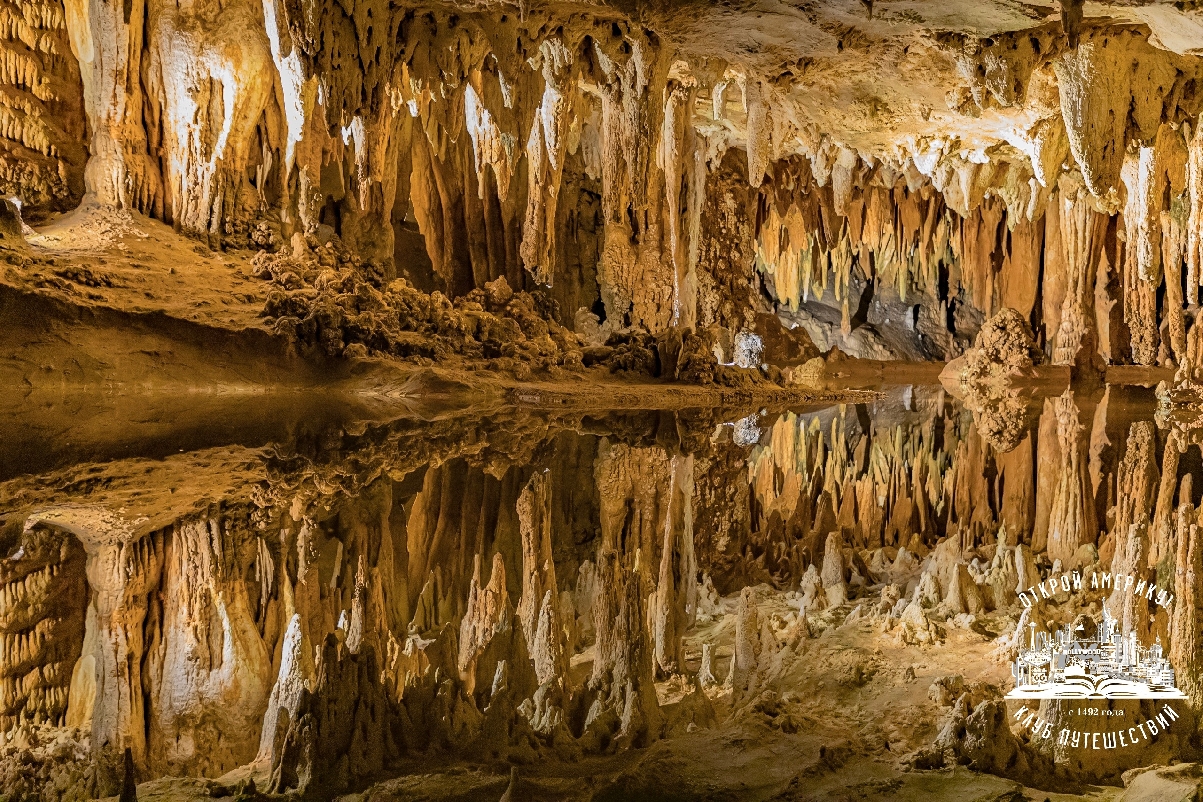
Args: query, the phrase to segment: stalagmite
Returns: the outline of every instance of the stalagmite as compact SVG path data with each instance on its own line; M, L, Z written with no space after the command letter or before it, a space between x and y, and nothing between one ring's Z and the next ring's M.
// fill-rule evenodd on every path
M1166 439L1160 468L1161 474L1152 516L1148 557L1149 565L1155 567L1175 551L1173 532L1175 524L1174 519L1174 498L1178 485L1178 470L1181 448L1174 432L1170 432ZM1188 492L1185 501L1189 501L1189 484L1185 487Z
M1152 513L1155 500L1153 487L1159 482L1155 454L1155 436L1153 426L1147 422L1135 422L1130 427L1123 458L1119 466L1118 485L1124 491L1117 499L1114 525L1107 545L1114 560L1119 561L1127 548L1126 543L1129 531L1133 525L1143 520L1147 521ZM1112 566L1118 570L1119 562Z
M1147 640L1150 631L1149 604L1145 597L1132 592L1125 582L1123 586L1117 585L1106 602L1111 614L1119 624L1124 635L1135 632L1139 640ZM1136 577L1147 579L1146 565L1148 546L1148 519L1143 519L1132 524L1124 539L1118 542L1112 569L1113 576Z
M1017 447L996 457L1003 483L1004 493L999 517L1007 537L1006 545L1013 546L1028 539L1032 530L1035 502L1033 481L1034 471L1032 438L1029 433Z
M351 604L351 612L349 618L346 643L349 651L353 654L358 653L363 643L366 609L367 580L365 567L366 563L365 555L360 554L358 562Z
M163 562L163 546L160 538L148 538L127 544L107 543L94 546L85 540L88 557L87 576L94 593L88 615L95 620L97 637L91 645L96 680L92 706L92 743L119 751L129 748L136 762L144 766L148 762L144 699L142 692L142 659L146 646L142 625L146 612L145 599L151 588L157 585Z
M917 601L913 601L904 610L900 616L898 638L902 643L913 644L930 644L941 639L940 629L925 615L921 606Z
M826 595L828 607L832 607L842 604L847 600L848 590L845 580L844 564L842 551L843 543L839 533L833 531L827 537L823 560L823 565L821 575L823 589Z
M1041 576L1031 549L1020 543L1016 548L1016 555L1015 559L1017 578L1016 593L1022 593L1037 585L1041 580Z
M86 616L87 592L84 581L84 555L77 541L62 532L38 526L23 533L19 552L23 559L0 565L0 674L0 733L10 733L21 725L49 725L88 726L91 718L90 701L95 688L94 655L80 655L88 636Z
M927 608L932 608L939 604L942 599L941 587L933 566L923 571L915 587L913 602Z
M1163 263L1165 274L1165 314L1168 331L1166 340L1175 362L1181 364L1187 356L1186 333L1186 324L1184 315L1183 276L1184 233L1182 223L1178 215L1168 211L1162 211L1160 215Z
M468 692L475 690L478 678L490 679L496 669L495 662L478 667L478 662L495 638L500 635L510 626L513 614L506 588L505 564L500 553L494 555L488 584L482 587L479 554L476 559L466 610L460 624L458 666L461 675L464 679Z
M293 614L284 635L281 649L279 673L270 694L260 730L261 734L256 761L271 765L279 763L283 737L288 723L296 714L303 692L313 690L314 680L310 649L306 648L300 614Z
M985 609L980 589L964 563L958 562L953 573L947 599L949 610L955 614L965 613L973 615L981 614Z
M735 630L734 649L726 684L739 692L745 689L749 680L756 670L760 651L760 624L755 601L751 588L744 588L740 595L735 618Z
M693 510L693 457L674 457L670 464L669 507L664 518L664 532L657 585L649 600L649 610L652 617L652 633L654 657L657 665L662 671L671 672L677 670L683 662L682 645L685 632L693 624L698 606L697 569L694 552Z
M705 643L702 650L701 665L697 679L702 688L709 688L719 684L713 672L714 666L714 652L712 643Z
M525 265L539 284L551 284L553 279L551 259L554 251L554 225L567 139L568 108L571 101L566 95L571 78L572 55L562 41L548 39L540 45L537 58L544 82L542 98L526 147L528 161L529 191L521 253Z
M596 655L589 685L597 695L589 719L592 724L605 708L619 715L618 736L636 743L658 738L661 717L654 687L653 657L647 625L646 604L651 578L648 556L655 553L655 537L663 525L664 501L661 489L668 486L669 460L660 449L634 449L618 444L606 444L600 449L594 469L601 500L601 540L598 553L599 591L593 606L596 641Z
M1002 609L1009 605L1016 597L1016 589L1019 584L1018 571L1016 563L1017 549L1006 547L1006 534L1001 529L998 542L990 567L982 584L983 603L989 608Z

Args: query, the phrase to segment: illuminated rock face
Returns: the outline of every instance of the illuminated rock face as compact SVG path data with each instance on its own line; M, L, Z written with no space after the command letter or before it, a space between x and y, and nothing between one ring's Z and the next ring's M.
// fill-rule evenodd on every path
M80 66L70 43L71 22L62 0L33 0L6 5L0 11L0 126L0 195L19 197L27 217L36 219L46 212L70 210L78 203L84 192L83 172L89 146L85 126Z
M620 10L599 5L504 8L476 4L300 3L136 0L123 6L96 0L37 0L3 12L5 125L0 127L0 191L18 196L33 213L70 208L84 192L103 205L141 210L221 246L291 248L336 237L373 268L456 297L503 276L515 290L550 286L564 324L601 336L630 325L656 333L719 324L734 333L751 328L755 312L779 311L795 319L820 346L871 357L952 358L969 345L982 321L1008 307L1029 319L1053 364L1182 362L1194 327L1183 309L1197 300L1203 244L1203 150L1199 11L1103 5L1081 19L1062 20L1000 2L954 4L934 16L824 4L810 11L690 2Z
M184 337L197 361L231 362L237 390L266 363L232 358L270 343L313 384L405 360L433 369L400 391L373 386L342 427L302 418L275 442L114 457L0 483L0 788L43 781L93 797L119 792L126 757L136 778L252 776L261 792L323 797L387 782L420 758L529 766L647 749L604 779L614 797L704 796L716 782L695 757L766 737L773 794L872 759L900 770L963 765L1051 790L1182 757L1195 732L1173 729L1132 757L1092 764L1015 728L1001 690L1027 630L1051 631L1107 610L1127 637L1162 643L1185 695L1181 729L1198 724L1200 574L1197 433L1180 403L1170 434L1133 410L1149 399L1090 383L1106 365L1178 367L1172 398L1197 398L1203 359L1197 309L1203 262L1203 13L1187 3L1065 5L1066 18L1014 2L889 3L389 2L382 0L30 0L0 5L0 185L4 263L3 310L23 291L66 328L20 319L13 352L22 377L98 376L118 361L156 380ZM244 301L219 339L203 309L165 335L110 354L109 341L178 287L131 280L176 271L164 262L81 273L21 228L81 204L96 219L186 234L191 285L230 280L196 309ZM481 389L446 376L467 364L503 372L508 401L544 405L521 386L535 373L550 386L614 371L663 380L668 411L611 414L501 412L384 424L376 402ZM937 388L821 412L775 411L747 400L780 377L839 384L846 356L885 360L956 359L981 390L962 405ZM1141 578L1177 601L1102 590L1074 599L1044 582L1073 570ZM1034 399L1013 389L1049 366L1078 383ZM98 308L105 330L66 360L55 350ZM724 385L687 413L688 384ZM684 771L657 771L700 742ZM517 775L495 790L524 798Z

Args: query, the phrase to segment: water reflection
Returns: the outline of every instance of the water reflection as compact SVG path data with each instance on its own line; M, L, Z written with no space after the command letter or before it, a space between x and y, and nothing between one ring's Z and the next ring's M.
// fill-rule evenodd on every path
M1179 432L1153 423L1153 392L1135 387L961 403L936 387L907 386L870 402L817 409L584 412L464 410L353 424L335 414L298 416L262 440L231 430L178 449L95 446L22 469L15 459L0 487L0 523L8 556L0 565L0 726L19 744L52 726L103 756L130 751L139 776L222 776L278 791L306 786L318 796L413 772L415 756L436 754L488 765L613 759L579 766L568 784L531 768L530 797L600 787L618 796L725 787L715 768L735 760L757 788L781 793L808 770L840 788L873 767L874 776L957 763L1048 788L1116 778L1127 768L1185 755L1194 702L1180 706L1187 723L1104 759L1059 744L1015 720L1002 698L1025 630L1051 631L1084 615L1098 620L1104 603L1126 632L1164 643L1185 694L1199 698L1196 548L1199 454ZM1132 575L1177 597L1173 606L1109 592L1032 592L1047 579L1071 571ZM120 779L94 761L90 780L99 792ZM1043 722L1065 722L1070 713L1051 702L1040 707ZM492 768L477 777L483 788L509 772ZM1109 708L1140 715L1140 702L1115 702Z

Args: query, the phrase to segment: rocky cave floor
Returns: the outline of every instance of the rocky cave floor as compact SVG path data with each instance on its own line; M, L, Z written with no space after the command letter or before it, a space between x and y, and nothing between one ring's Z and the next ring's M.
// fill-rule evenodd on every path
M399 386L420 382L423 394L507 397L519 403L609 407L693 405L756 397L766 401L832 398L906 367L886 362L855 360L829 372L812 361L810 376L798 367L819 354L806 338L780 346L791 358L763 364L722 362L733 354L732 345L705 335L661 338L635 333L592 343L561 326L546 296L511 291L504 277L453 303L439 292L422 292L406 282L373 277L336 239L324 246L314 241L301 258L258 250L220 251L139 214L85 206L22 238L0 243L0 301L13 324L3 333L9 347L4 366L12 381L33 392L49 386L56 392L102 384L111 388L163 391L176 387L225 394L323 390L391 404ZM826 389L824 373L840 381L839 393Z

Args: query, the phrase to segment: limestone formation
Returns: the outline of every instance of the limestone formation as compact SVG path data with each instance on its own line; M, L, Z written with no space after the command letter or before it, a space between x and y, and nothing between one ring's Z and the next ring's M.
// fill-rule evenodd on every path
M1047 547L1050 560L1059 560L1066 566L1072 561L1082 545L1095 542L1097 535L1093 505L1090 500L1090 487L1085 457L1085 440L1081 435L1082 427L1079 421L1079 411L1070 390L1054 402L1057 426L1057 439L1055 448L1061 464L1053 472L1057 483L1049 511L1047 535Z
M1039 344L1055 364L1158 361L1163 317L1167 352L1180 362L1189 321L1180 311L1197 297L1199 236L1197 55L1180 43L1176 20L1193 31L1187 11L1092 16L1071 24L1073 45L1051 24L1013 10L964 9L951 28L904 16L853 22L847 50L834 32L847 23L833 9L783 15L799 34L770 48L780 63L806 63L811 74L773 72L738 43L701 32L769 24L730 8L700 8L693 24L669 7L632 17L597 6L567 16L554 4L536 4L528 14L462 3L424 11L410 4L345 12L323 3L166 7L154 1L117 12L101 3L41 1L6 13L5 187L34 213L67 210L86 191L90 202L145 212L218 245L312 253L337 240L361 269L458 298L504 277L515 290L543 289L558 305L557 322L598 340L630 327L652 333L719 326L733 338L767 310L786 313L825 349L835 345L863 356L955 358L997 311L1010 307L1033 322ZM851 68L868 95L865 108L893 109L892 139L860 120L860 106L816 97L816 87L845 81ZM1116 214L1123 209L1124 242L1116 245ZM1163 312L1152 299L1162 285L1168 294ZM919 41L899 63L886 56Z
M1085 791L1090 783L1188 792L1200 741L1199 445L1203 443L1203 10L1198 2L662 2L403 0L0 0L0 378L0 771L0 798L379 799L762 797L998 798ZM1160 642L1189 701L1110 700L1099 709L1161 723L1138 749L1091 755L1050 733L1075 718L1058 700L1003 700L1022 648L1055 633L1095 631L1104 610L1147 650Z
M1179 509L1176 522L1177 544L1173 590L1176 603L1172 608L1170 659L1175 668L1178 684L1193 700L1201 684L1198 643L1199 623L1199 583L1203 568L1199 561L1203 558L1197 542L1198 522L1189 500L1185 500Z
M0 81L4 89L0 107L0 195L18 198L25 216L32 220L47 213L67 211L79 203L84 191L84 166L89 154L84 112L85 100L81 76L81 64L73 50L72 35L79 27L72 17L73 7L58 0L36 0L26 3L8 5L1 11L4 66Z
M844 575L844 569L841 539L837 533L831 533L827 538L823 561L822 574L822 583L828 606L833 607L844 603L847 598L848 590Z
M1 726L6 733L19 725L79 725L69 706L76 666L80 661L87 595L84 573L84 554L77 541L51 530L38 527L25 532L21 539L22 561L6 561L3 578L3 633L6 658L0 678L0 697L5 701ZM81 676L81 682L86 683L94 678Z
M966 382L976 382L1022 376L1041 361L1042 356L1027 322L1015 309L1003 308L987 321L980 330L972 348L963 358L965 362L958 378Z
M255 729L262 723L269 691L266 682L270 657L254 620L245 584L237 579L237 565L241 562L236 522L217 516L178 524L166 543L161 589L164 604L159 635L150 639L147 681L161 693L151 696L148 747L151 770L163 773L201 772L218 773L252 761L261 743Z

